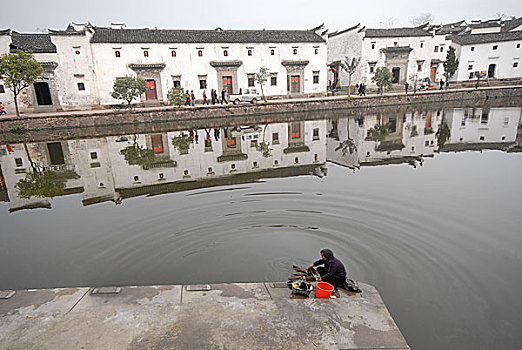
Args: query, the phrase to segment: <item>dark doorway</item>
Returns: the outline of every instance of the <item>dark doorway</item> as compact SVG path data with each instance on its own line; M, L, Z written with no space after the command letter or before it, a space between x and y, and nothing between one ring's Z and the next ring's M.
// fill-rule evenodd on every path
M398 67L393 67L392 70L393 79L393 83L399 83L400 77L400 68Z
M38 105L52 105L52 101L49 87L48 83L44 82L37 82L39 83L34 83L34 87L36 95Z
M48 153L49 151L50 161L51 165L60 165L64 164L64 157L61 143L60 142L56 142L54 143L47 143Z
M232 76L224 76L222 77L223 89L229 94L233 94L232 80Z
M146 83L146 100L157 100L157 93L156 89L155 80L147 80Z
M488 68L488 78L494 78L495 76L495 74L496 64L490 64Z

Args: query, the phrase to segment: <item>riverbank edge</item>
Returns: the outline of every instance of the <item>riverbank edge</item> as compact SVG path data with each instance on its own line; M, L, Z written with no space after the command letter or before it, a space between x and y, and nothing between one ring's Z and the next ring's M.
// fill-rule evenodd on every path
M126 287L34 289L13 292L1 291L2 295L12 294L6 299L0 299L0 349L38 349L68 348L95 349L105 348L118 349L150 349L154 348L185 349L213 348L240 349L246 348L261 349L315 348L328 349L359 349L380 348L409 349L407 342L389 312L377 290L369 284L359 283L362 293L358 294L338 291L335 299L309 299L305 297L292 297L285 282L259 282L192 285L137 286Z
M297 115L305 113L342 110L424 105L439 103L473 101L487 101L504 98L522 99L522 86L508 86L506 87L491 87L475 89L466 89L443 91L427 91L414 94L396 94L348 97L344 96L278 101L270 101L266 104L244 105L231 105L184 107L163 107L141 108L130 112L126 111L100 110L23 115L19 117L9 116L0 118L0 138L2 133L15 132L51 130L58 130L70 128L82 128L124 125L134 125L180 121L198 121L217 119L227 119L260 117L268 115L273 116L284 114L292 114Z

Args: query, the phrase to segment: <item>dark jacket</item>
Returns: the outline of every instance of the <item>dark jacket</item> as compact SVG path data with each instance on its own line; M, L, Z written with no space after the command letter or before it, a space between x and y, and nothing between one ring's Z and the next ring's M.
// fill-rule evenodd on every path
M325 260L320 259L313 263L314 266L324 265L328 272L326 275L322 276L323 279L333 276L343 279L343 280L346 279L347 273L346 275L346 270L342 262L333 256L331 259L325 261Z

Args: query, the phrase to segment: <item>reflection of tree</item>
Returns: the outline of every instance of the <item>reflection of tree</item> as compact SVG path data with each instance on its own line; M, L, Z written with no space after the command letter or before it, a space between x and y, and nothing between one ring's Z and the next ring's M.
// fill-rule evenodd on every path
M436 134L437 140L438 148L439 152L444 146L450 136L450 130L448 126L444 121L444 117L441 122L441 124Z
M270 154L271 149L269 147L269 143L264 141L257 144L259 145L256 146L256 150L263 153L263 157L267 158L270 157L271 153Z
M268 124L265 124L263 130L263 134L262 141L256 146L256 150L263 153L263 157L267 158L271 156L271 155L270 151L273 150L269 148L269 142L267 141L265 141L265 137L266 131Z
M192 141L189 135L182 133L181 135L173 137L172 140L172 145L179 150L180 153L185 154L183 153L188 153L188 150Z
M27 174L25 178L18 181L15 186L18 190L21 198L29 199L31 197L48 197L52 198L58 196L64 195L65 184L66 180L64 176L54 171L41 171L37 170Z
M348 151L352 155L354 151L357 151L357 147L352 139L347 139L346 141L340 142L337 148L335 148L335 151L337 151L341 150L343 156L347 156L346 155Z
M373 128L368 129L367 138L373 141L384 141L384 140L389 133L391 125L390 121L387 123L382 125L378 124Z
M28 173L24 179L20 179L15 186L19 192L19 197L27 199L31 197L47 197L51 198L65 194L64 193L66 179L65 176L54 171L47 170L43 170L37 167L31 157L26 144L24 144L25 151L31 166L32 172Z
M133 144L121 150L119 154L123 155L126 161L130 165L139 165L143 168L147 167L154 163L155 158L154 155L154 151L145 148L137 144L136 140L137 136L135 134Z

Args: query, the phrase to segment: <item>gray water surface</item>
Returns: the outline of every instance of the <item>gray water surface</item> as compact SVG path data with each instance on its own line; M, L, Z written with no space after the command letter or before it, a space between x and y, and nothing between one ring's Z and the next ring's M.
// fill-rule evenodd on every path
M522 153L506 153L507 149L432 153L430 157L416 153L414 162L377 166L364 166L363 156L351 165L330 162L331 153L325 146L325 163L318 159L324 173L259 179L248 182L197 188L151 196L136 196L124 199L120 206L111 201L83 206L81 192L51 198L52 209L11 210L16 192L9 192L9 202L0 202L0 289L43 288L78 286L133 285L264 281L286 281L293 263L305 265L316 259L321 248L330 247L345 264L351 278L375 285L411 347L417 349L522 349L522 228ZM326 134L320 134L320 143L331 142L331 126L342 122L324 121ZM366 142L362 137L357 152L362 152ZM10 176L2 164L3 175L7 183ZM520 122L513 126L516 135ZM451 128L452 137L459 131ZM403 139L408 132L405 125Z

